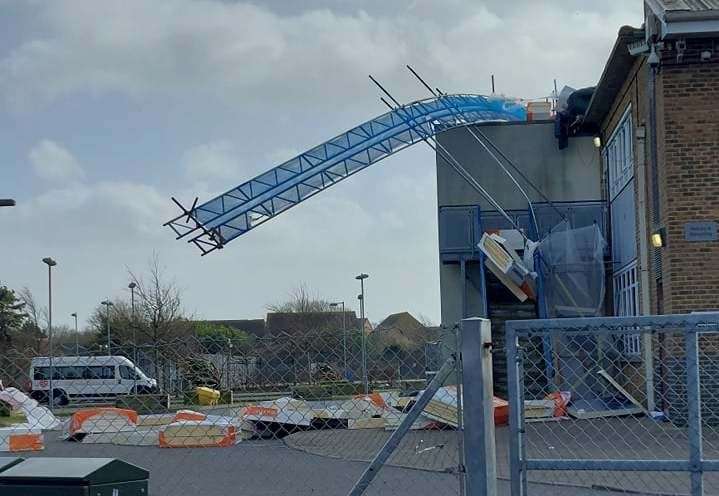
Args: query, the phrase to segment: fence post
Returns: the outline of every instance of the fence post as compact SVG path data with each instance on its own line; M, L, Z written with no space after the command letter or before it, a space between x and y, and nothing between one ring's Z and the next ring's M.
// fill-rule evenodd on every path
M461 320L461 344L464 438L465 492L466 496L496 496L496 454L493 397L491 326L489 319L475 318Z
M511 322L505 323L506 331L506 338L505 342L507 358L508 378L509 420L509 434L510 482L510 495L515 496L523 496L523 478L522 461L523 423L522 419L523 407L521 395L523 375L521 368L517 336Z
M691 496L704 496L702 465L703 460L702 435L702 421L699 366L698 343L698 333L695 328L685 330L687 393L688 438L689 444L689 460L691 476Z

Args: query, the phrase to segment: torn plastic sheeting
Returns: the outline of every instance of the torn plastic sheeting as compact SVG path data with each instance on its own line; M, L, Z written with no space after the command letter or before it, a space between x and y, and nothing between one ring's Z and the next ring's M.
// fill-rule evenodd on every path
M605 282L604 257L606 243L597 224L573 230L566 220L559 223L539 244L539 264L535 269L542 276L544 283L544 292L548 318L567 317L593 317L602 315L605 292Z
M13 387L1 389L0 383L0 399L15 409L19 410L26 418L25 424L32 428L51 430L60 426L60 422L49 409L39 405L37 401L31 398L21 391Z

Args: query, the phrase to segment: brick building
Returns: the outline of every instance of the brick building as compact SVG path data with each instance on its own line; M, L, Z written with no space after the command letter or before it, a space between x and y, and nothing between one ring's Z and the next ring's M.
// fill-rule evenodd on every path
M601 153L605 170L603 194L609 205L613 262L614 313L618 315L681 313L719 309L719 242L716 229L719 218L719 0L645 0L645 25L641 28L622 27L581 125L584 131L593 130L601 140Z
M644 25L640 28L622 27L583 119L575 123L575 130L596 134L603 165L603 195L609 207L612 267L608 294L613 295L612 312L616 315L666 314L719 310L719 239L716 234L719 217L719 0L646 0ZM686 414L683 339L659 335L642 343L640 336L625 336L624 350L627 359L625 385L650 408L664 410L674 420L684 419ZM718 388L713 360L704 359L701 378L704 388ZM702 338L701 345L703 357L715 356L716 338ZM653 360L653 384L647 383L638 362ZM707 408L705 398L705 414L717 423L717 404Z

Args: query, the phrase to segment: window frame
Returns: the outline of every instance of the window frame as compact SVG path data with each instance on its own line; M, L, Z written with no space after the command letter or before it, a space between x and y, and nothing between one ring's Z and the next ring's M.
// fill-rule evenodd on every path
M632 106L628 105L621 118L606 141L602 151L602 157L604 162L609 193L609 200L612 201L626 186L634 176L634 148L633 144L634 134L632 114Z
M617 316L636 316L640 314L639 281L639 273L637 260L635 259L613 275L612 280L614 300L614 314ZM642 351L641 342L641 334L637 333L621 334L622 344L622 350L625 357L632 358L640 357Z

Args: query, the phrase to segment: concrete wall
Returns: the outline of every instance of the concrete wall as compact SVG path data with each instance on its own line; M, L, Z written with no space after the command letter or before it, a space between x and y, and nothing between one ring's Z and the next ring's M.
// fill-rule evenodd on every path
M502 150L543 193L553 201L601 200L601 170L599 154L590 137L570 139L568 148L559 151L554 134L554 124L550 122L536 123L496 123L477 126L488 138ZM438 137L439 141L480 184L506 209L527 209L527 202L504 172L465 128L457 128L441 133ZM455 205L481 205L483 210L490 210L489 204L464 181L439 155L437 161L437 190L439 207ZM462 283L459 264L440 264L441 305L442 324L449 326L453 325L462 318ZM471 264L468 268L467 300L469 316L477 315L480 310L478 267ZM543 200L533 191L515 174L533 202Z
M600 199L600 167L599 155L590 138L571 138L568 149L558 150L552 122L544 123L501 123L476 126L512 160L532 182L554 201L592 200ZM465 128L456 128L439 134L439 140L452 154L500 203L504 209L527 209L527 203L511 181ZM437 165L438 205L473 205L479 203L484 210L490 206L459 175L438 156ZM527 191L532 201L541 201L538 195Z

